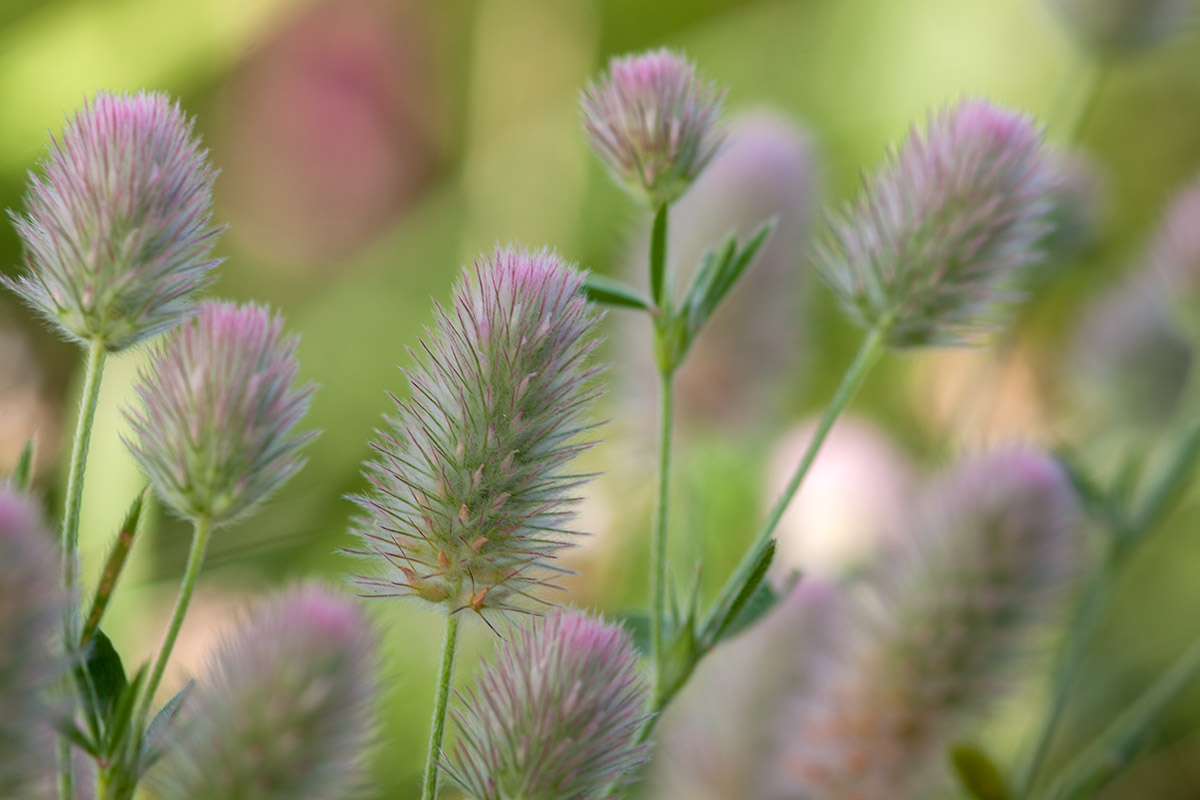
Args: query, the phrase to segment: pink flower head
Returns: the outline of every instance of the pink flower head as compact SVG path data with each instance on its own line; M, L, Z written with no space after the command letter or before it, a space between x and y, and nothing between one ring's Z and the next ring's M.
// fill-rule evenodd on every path
M363 608L353 599L318 585L303 585L262 602L234 634L221 643L205 677L184 704L179 736L150 778L162 800L222 800L253 797L257 800L318 800L345 796L361 787L365 753L372 739L377 691L376 638Z
M68 123L60 140L52 140L43 178L31 175L26 214L14 214L14 224L24 247L28 273L16 280L0 279L71 339L84 343L99 339L109 350L119 350L176 325L191 311L191 294L210 282L217 262L208 256L219 231L210 224L212 187L215 176L186 116L162 94L148 93L133 95L100 93Z
M966 100L932 117L924 134L914 130L867 184L864 196L832 222L831 235L817 253L822 273L852 319L865 328L882 328L889 343L897 347L970 343L999 324L999 307L1017 298L1017 283L1023 271L1041 258L1038 245L1048 231L1056 178L1043 149L1040 130L1026 117L980 100Z
M383 566L384 576L359 579L373 594L415 596L449 611L514 610L530 598L530 590L546 582L548 573L567 571L553 563L557 552L570 545L573 493L588 477L567 469L573 458L592 444L578 438L592 428L587 412L598 393L587 357L597 344L596 329L600 314L581 292L583 276L552 252L499 249L458 282L449 308L435 310L435 324L410 371L411 398L396 401L400 412L376 442L377 459L366 467L374 491L354 499L367 514L357 524L362 547L351 552Z
M292 387L299 369L295 354L298 338L284 338L282 318L257 305L204 302L195 319L180 327L157 349L149 367L141 371L135 390L142 407L124 412L134 432L125 442L161 497L179 513L188 518L206 518L215 524L227 523L246 513L303 467L298 451L316 435L314 431L294 436L293 430L308 409L314 386Z
M619 182L656 208L677 198L706 166L718 150L723 136L717 124L724 92L696 77L695 67L682 56L665 50L612 59L606 76L588 86L581 96L581 109L590 144Z
M504 800L516 797L532 800L602 800L612 785L627 782L633 769L648 759L648 746L637 741L647 713L648 687L638 674L637 656L628 634L620 627L579 611L561 610L544 619L532 619L511 638L501 642L493 663L483 668L473 688L458 695L458 707L451 712L460 734L443 767L451 779L475 800Z

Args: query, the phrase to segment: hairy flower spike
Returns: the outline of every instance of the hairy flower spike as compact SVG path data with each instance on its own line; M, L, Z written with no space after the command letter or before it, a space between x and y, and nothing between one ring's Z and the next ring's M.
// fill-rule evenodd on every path
M307 410L314 389L311 384L292 388L298 369L295 353L299 339L283 337L282 319L261 306L208 302L201 304L197 318L178 328L156 351L150 367L141 371L135 390L142 407L124 411L134 435L124 440L161 497L183 516L223 525L245 514L304 466L297 451L315 436L315 431L293 436L293 430Z
M925 134L914 131L871 180L860 200L832 222L831 235L817 253L819 268L853 320L865 328L883 328L889 344L896 347L969 343L998 325L998 308L1016 298L1016 282L1022 270L1039 260L1038 243L1046 234L1056 179L1043 150L1040 131L1025 117L979 100L966 100L932 117Z
M209 666L208 674L185 703L178 737L150 778L162 800L227 800L232 797L259 800L321 800L347 797L360 790L363 779L363 757L372 740L377 692L376 640L369 621L358 601L317 585L296 587L261 603L235 634L223 642Z
M451 779L474 800L602 800L611 784L627 781L631 771L647 759L648 745L637 743L646 712L648 688L638 675L637 658L629 636L621 627L575 610L560 610L544 620L533 619L499 647L494 663L483 668L473 689L459 695L458 708L452 713L460 736L443 767Z
M1082 44L1103 54L1134 52L1152 47L1175 35L1182 35L1196 19L1196 9L1194 0L1049 0L1049 5L1061 18L1070 33Z
M65 658L56 650L55 639L64 604L60 584L58 555L30 500L0 483L0 639L4 644L0 651L0 796L7 798L36 798L50 795L41 794L45 780L54 770L54 748L46 746L56 711L46 694L68 667Z
M1058 615L1079 565L1078 511L1070 485L1055 461L1031 451L1008 450L967 462L932 488L912 521L906 539L868 576L871 593L839 607L829 629L840 633L821 654L811 686L787 715L775 797L832 800L903 800L917 796L930 766L943 761L945 749L966 719L990 707L1012 682L1014 670L1033 648L1042 624Z
M580 101L584 124L591 145L618 181L655 208L677 199L716 154L723 136L717 124L724 92L696 77L695 67L681 55L664 50L612 59L607 75L585 88Z
M410 595L444 607L448 611L512 610L544 579L558 550L570 546L565 537L574 499L569 496L587 477L564 472L569 461L589 445L576 438L591 427L585 416L599 391L590 379L599 370L586 366L600 315L581 293L582 274L567 266L553 253L502 249L477 264L474 276L464 275L455 288L450 308L435 310L435 326L421 346L423 355L408 375L413 392L407 401L396 400L400 413L376 444L377 459L365 467L375 491L354 499L368 515L357 524L363 547L351 552L377 562L390 573L381 578L363 577L358 582L379 596Z
M109 350L120 350L174 326L191 312L191 294L211 281L216 261L208 257L219 230L211 225L211 189L216 175L194 135L191 121L161 93L141 93L134 95L100 93L70 121L59 140L52 141L43 179L32 175L25 214L13 214L14 225L23 244L28 274L14 281L0 276L0 280L71 339L84 343L100 339Z

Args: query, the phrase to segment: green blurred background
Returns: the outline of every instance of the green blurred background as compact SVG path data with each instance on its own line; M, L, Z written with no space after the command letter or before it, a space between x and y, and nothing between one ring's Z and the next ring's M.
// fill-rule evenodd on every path
M270 302L302 336L303 374L321 385L308 421L324 433L309 450L310 464L261 513L216 538L169 684L201 671L206 648L253 595L310 574L338 581L351 564L335 551L350 543L346 530L372 430L389 405L384 391L407 391L399 365L460 269L496 243L553 244L566 258L603 273L622 274L647 223L588 153L577 117L577 91L614 54L666 45L684 50L707 76L728 87L727 110L773 109L807 130L813 155L811 191L821 205L844 199L910 125L963 94L986 96L1037 115L1059 145L1073 137L1093 86L1096 100L1077 137L1102 172L1086 244L1061 254L995 350L888 358L854 407L888 434L921 474L948 463L961 449L1006 438L1082 446L1099 474L1115 470L1114 452L1170 438L1170 420L1130 425L1114 412L1098 411L1070 380L1079 312L1130 269L1167 201L1200 170L1200 45L1194 35L1111 65L1097 84L1095 68L1039 0L610 0L464 0L442 3L390 0L5 0L0 5L0 207L19 209L26 175L63 119L96 90L166 90L193 115L219 169L217 218L231 224L221 241L220 296ZM681 431L674 562L682 579L703 555L705 590L714 591L755 529L766 492L768 458L783 429L821 409L858 343L797 250L792 259L794 307L778 334L798 356L785 375L768 365L774 403L752 423L701 422ZM1052 761L1061 764L1200 631L1200 515L1189 501L1135 558L1108 612ZM649 421L634 418L652 388L633 371L621 312L610 314L609 440L588 459L607 473L586 501L581 526L599 533L575 560L574 602L612 610L644 602ZM42 329L10 295L0 296L0 472L10 468L27 436L37 437L39 487L55 507L77 390L79 353ZM382 797L416 796L440 622L411 604L379 601L373 605L387 638L387 705L375 767ZM186 553L187 530L160 512L147 528L108 625L128 664L157 647ZM112 532L142 482L118 440L120 409L143 353L113 359L106 373L85 498L85 568L93 575ZM1174 712L1144 759L1103 796L1114 798L1200 798L1200 687ZM1006 756L1029 734L1042 685L1037 681L987 740ZM0 269L17 271L20 245L8 225L0 226ZM490 647L490 633L473 630L460 676ZM750 313L722 324L775 324ZM875 488L864 477L857 488L868 503ZM697 388L717 395L730 388L717 382Z

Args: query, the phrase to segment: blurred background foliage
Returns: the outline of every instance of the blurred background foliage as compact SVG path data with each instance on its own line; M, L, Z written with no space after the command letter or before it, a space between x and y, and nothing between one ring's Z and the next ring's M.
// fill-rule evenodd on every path
M1142 246L1172 195L1200 171L1200 45L1194 35L1097 70L1040 0L461 0L452 3L382 0L6 0L0 4L0 207L20 208L26 175L65 116L97 90L166 90L193 115L219 169L217 217L231 225L217 249L226 260L215 293L278 306L302 338L303 374L321 384L309 421L324 432L309 452L310 464L260 514L217 536L168 684L201 671L206 648L252 595L314 572L337 582L349 565L341 548L372 429L406 383L397 369L461 267L498 241L548 244L589 269L620 276L639 263L647 223L586 150L577 115L577 92L614 54L666 45L686 51L704 74L727 86L729 115L766 111L794 126L805 147L798 191L815 208L843 200L909 126L956 97L979 94L1028 111L1046 123L1052 143L1079 144L1100 176L1081 189L1082 231L1039 275L1010 332L989 350L890 357L854 405L873 445L849 443L841 482L806 496L808 537L836 537L847 513L876 508L865 524L885 529L899 502L895 462L923 477L969 448L1014 438L1078 450L1097 474L1113 474L1122 455L1171 439L1174 424L1155 415L1134 423L1120 405L1095 401L1154 378L1135 360L1092 384L1073 378L1091 343L1078 326L1088 307L1137 268ZM752 299L721 320L722 332L757 325L788 358L768 360L757 345L721 357L747 362L734 374L716 367L687 381L702 408L680 428L673 562L682 581L703 557L703 585L715 591L753 532L772 484L770 455L788 429L821 409L858 342L810 271L802 249L821 216L810 206L783 233L797 239L764 290L789 300L766 309ZM1063 763L1200 631L1200 510L1189 499L1137 555L1108 608L1050 764ZM606 475L589 490L580 527L596 534L573 558L572 601L611 610L644 603L651 417L653 381L637 371L645 354L632 344L626 315L611 312L607 443L589 458ZM11 468L26 437L37 438L39 487L54 508L78 389L78 351L55 339L8 295L0 297L0 472ZM387 636L387 703L376 766L381 798L415 796L431 700L438 622L408 604L379 601L373 607ZM132 574L117 596L109 631L129 664L145 658L159 640L188 546L184 526L160 512L145 529ZM109 363L84 504L85 574L92 574L140 479L119 441L119 415L142 352ZM1178 707L1138 764L1104 798L1200 797L1200 691ZM1016 754L1037 719L1044 683L1036 680L984 739L1001 756ZM0 226L0 270L19 270L19 244L8 225ZM488 631L474 629L460 675L491 645ZM758 378L770 384L770 401L759 410L739 389ZM1162 370L1179 382L1191 363L1187 347ZM1121 341L1121 317L1100 315L1099 327ZM692 232L703 242L724 236L723 226Z

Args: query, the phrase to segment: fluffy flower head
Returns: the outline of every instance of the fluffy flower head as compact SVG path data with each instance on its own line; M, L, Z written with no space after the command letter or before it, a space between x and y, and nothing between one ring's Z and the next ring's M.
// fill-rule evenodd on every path
M221 644L203 681L185 703L179 737L150 778L162 800L225 800L244 797L259 800L321 800L347 797L362 788L364 755L371 741L377 690L376 640L369 621L358 601L317 585L304 585L284 592L261 603L235 633Z
M1196 9L1194 0L1049 0L1050 6L1061 18L1071 34L1084 45L1103 54L1131 52L1146 49L1162 42L1173 35L1182 34L1195 21Z
M1047 233L1056 179L1043 150L1040 131L1026 117L979 100L966 100L932 117L924 134L914 130L870 180L861 199L832 222L831 235L818 251L818 266L852 319L865 328L883 327L889 343L896 347L969 343L998 325L998 307L1014 299L1021 271L1039 259L1038 244Z
M0 279L71 339L84 342L100 339L111 350L120 350L175 325L190 312L193 292L208 283L217 261L208 256L219 231L211 225L211 192L215 174L181 109L159 93L141 93L134 95L100 93L71 119L59 140L54 140L44 166L44 177L31 176L26 213L12 217L24 249L27 274L16 280Z
M124 412L133 432L125 442L161 497L179 513L188 518L207 518L215 524L227 523L246 513L304 466L298 452L316 433L293 434L293 429L307 410L313 390L311 385L293 388L298 368L295 352L299 340L284 337L282 319L260 306L203 302L195 319L179 327L156 351L149 367L141 371L135 390L141 405Z
M647 746L637 741L646 712L648 689L637 673L637 657L628 634L619 626L574 610L561 610L542 620L534 619L501 645L493 663L484 667L473 688L460 695L457 709L452 712L460 737L444 766L451 779L475 800L601 800L612 783L621 783L647 756Z
M678 197L713 158L723 138L718 123L724 92L698 78L694 66L681 55L665 50L612 59L606 75L586 88L580 97L583 120L590 144L618 181L655 208Z
M594 345L598 311L580 292L583 276L551 252L499 249L457 283L449 308L436 308L434 329L429 332L409 376L412 392L375 446L378 458L366 468L375 490L355 500L367 513L357 526L364 547L352 552L385 567L382 578L363 577L359 582L377 595L412 595L452 611L514 608L535 584L544 582L556 553L567 545L572 490L587 478L564 470L573 457L588 446L577 437L591 427L585 416L598 391L590 379L598 371L585 363Z

